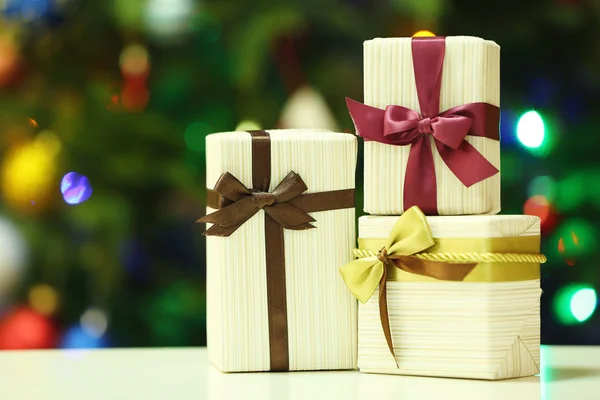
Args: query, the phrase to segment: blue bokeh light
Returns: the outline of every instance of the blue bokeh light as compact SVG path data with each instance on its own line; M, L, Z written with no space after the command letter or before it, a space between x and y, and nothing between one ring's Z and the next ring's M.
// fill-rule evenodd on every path
M65 348L85 349L102 348L107 347L108 343L104 336L100 337L94 337L85 332L85 330L79 325L75 325L77 326L73 326L67 330L61 340L60 347Z
M75 172L68 172L63 178L61 184L61 192L66 203L73 205L75 204L79 204L89 199L92 193L92 187L87 177Z

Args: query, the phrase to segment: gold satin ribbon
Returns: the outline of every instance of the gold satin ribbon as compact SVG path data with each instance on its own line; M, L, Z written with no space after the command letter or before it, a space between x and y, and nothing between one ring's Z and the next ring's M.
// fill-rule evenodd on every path
M470 239L459 238L434 239L425 216L417 206L413 206L400 216L387 239L359 239L360 250L369 250L373 254L353 261L341 267L340 272L348 288L361 303L368 301L378 285L380 290L379 297L380 318L390 353L395 358L387 309L386 280L407 281L437 281L441 280L473 282L501 282L540 279L539 262L497 262L510 256L526 259L535 259L545 261L545 257L539 255L540 236L526 237ZM484 259L484 255L496 256L496 262L461 262L433 261L418 257L424 253L435 253L439 258L460 259L462 255L469 255L464 259L477 259L478 254Z

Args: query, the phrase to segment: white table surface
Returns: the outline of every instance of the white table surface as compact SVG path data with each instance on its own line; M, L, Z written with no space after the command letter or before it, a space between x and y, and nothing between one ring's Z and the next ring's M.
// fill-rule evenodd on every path
M551 347L542 348L542 376L491 382L483 381L363 374L356 371L222 374L208 363L206 348L77 350L17 351L0 352L0 400L39 400L46 399L75 400L100 399L104 400L123 399L209 399L270 400L293 399L392 400L493 399L510 400L541 399L546 400L563 399L567 400L600 399L600 347Z

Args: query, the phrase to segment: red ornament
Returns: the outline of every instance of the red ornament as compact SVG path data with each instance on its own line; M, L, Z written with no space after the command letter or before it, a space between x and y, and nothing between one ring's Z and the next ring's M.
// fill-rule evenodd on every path
M0 323L0 350L9 350L40 349L51 348L55 346L57 337L56 330L50 320L44 316L26 307L20 307L8 313Z

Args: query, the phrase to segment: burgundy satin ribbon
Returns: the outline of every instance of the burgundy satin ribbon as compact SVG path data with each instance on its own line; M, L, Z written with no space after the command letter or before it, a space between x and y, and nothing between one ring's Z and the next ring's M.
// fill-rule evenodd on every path
M499 125L500 111L498 107L482 102L466 104L439 113L442 72L445 53L445 37L425 38L412 38L412 55L416 86L421 114L408 108L396 105L388 105L385 110L363 104L347 98L347 105L358 134L367 141L375 141L386 144L403 146L411 145L404 183L404 211L417 204L426 215L437 215L437 186L433 156L429 136L433 136L436 149L447 166L464 185L468 187L500 172L487 159L464 138L468 135L485 137L499 141Z

